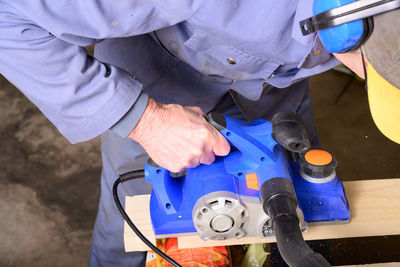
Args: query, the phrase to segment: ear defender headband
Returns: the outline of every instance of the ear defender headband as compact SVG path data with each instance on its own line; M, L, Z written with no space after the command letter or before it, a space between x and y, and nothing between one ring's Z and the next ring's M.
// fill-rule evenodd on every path
M400 8L400 0L361 0L357 1L353 0L314 0L313 5L313 14L318 14L299 22L303 36L316 32L318 32L321 41L327 51L331 53L339 53L346 52L357 49L367 40L373 29L373 23L372 16L387 12L395 9Z

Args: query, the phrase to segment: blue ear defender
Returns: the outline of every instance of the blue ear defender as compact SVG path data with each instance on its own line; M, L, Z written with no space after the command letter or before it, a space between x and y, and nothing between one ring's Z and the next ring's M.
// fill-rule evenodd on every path
M366 39L369 35L369 24L363 18L362 20L358 20L339 25L319 31L318 33L320 41L324 46L327 51L331 53L340 53L350 51L358 48ZM313 5L313 14L319 14L337 7L345 5L353 2L356 0L335 0L331 1L323 0L314 0ZM371 22L373 20L370 18Z
M331 53L341 53L351 51L356 49L366 42L373 30L373 21L372 16L392 10L400 7L400 0L314 0L313 5L313 12L314 16L304 20L300 21L300 25L303 35L306 35L314 32L318 32L319 38L327 51Z

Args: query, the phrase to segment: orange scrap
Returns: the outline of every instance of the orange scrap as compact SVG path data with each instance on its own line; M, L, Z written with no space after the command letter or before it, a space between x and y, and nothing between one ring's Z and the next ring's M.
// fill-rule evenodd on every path
M158 248L164 252L184 267L231 267L227 248L225 246L213 247L196 248L188 249L179 249L178 246L177 238L168 238L166 239L157 239L156 243ZM146 267L168 267L173 266L164 260L164 259L157 255L156 258L146 263Z

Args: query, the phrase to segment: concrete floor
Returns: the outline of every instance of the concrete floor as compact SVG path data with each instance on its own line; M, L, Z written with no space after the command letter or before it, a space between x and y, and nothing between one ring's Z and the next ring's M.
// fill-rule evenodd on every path
M99 195L99 179L101 168L99 144L99 139L76 145L69 144L40 112L37 108L30 103L24 96L2 77L0 83L0 171L0 266L86 266L87 262L93 224L96 214Z
M17 90L0 76L0 237L0 266L85 266L87 262L92 228L96 213L99 194L99 180L101 168L99 145L99 139L76 145L70 145L35 107ZM353 81L348 89L341 92L351 77L333 71L311 78L312 95L317 124L324 147L333 153L339 162L338 172L343 180L390 178L400 177L399 153L400 146L384 138L375 127L368 110L367 98L361 82ZM393 237L359 238L337 240L331 243L332 260L336 264L365 263L391 261L400 261L397 248L400 244L400 236Z

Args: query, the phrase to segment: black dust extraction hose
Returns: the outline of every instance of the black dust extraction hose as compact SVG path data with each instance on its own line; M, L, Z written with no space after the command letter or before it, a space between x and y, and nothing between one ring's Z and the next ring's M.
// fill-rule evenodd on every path
M304 241L300 227L296 209L297 207L297 201L293 187L291 183L288 179L280 178L272 178L263 183L260 190L260 196L263 202L264 211L270 216L273 228L276 238L279 251L282 257L290 267L326 267L331 266L321 255L312 251L308 245Z
M181 267L181 265L175 261L170 257L151 243L140 231L133 223L125 211L118 197L118 193L117 189L119 184L124 182L130 180L138 178L143 178L145 175L143 170L138 170L126 173L119 176L119 178L114 182L113 189L113 197L116 205L119 211L125 220L138 237L151 249L171 264L176 267Z

